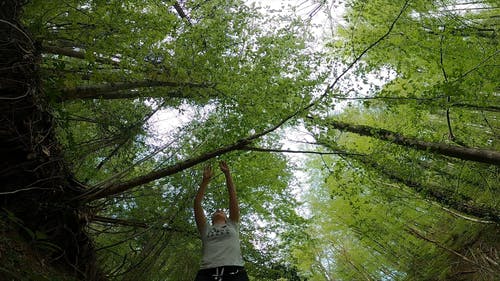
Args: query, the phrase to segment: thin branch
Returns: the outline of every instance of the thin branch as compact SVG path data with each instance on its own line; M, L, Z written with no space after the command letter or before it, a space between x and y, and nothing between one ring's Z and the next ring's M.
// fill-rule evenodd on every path
M394 28L396 23L402 15L408 6L410 0L406 0L404 4L397 16L393 21L390 26L386 33L384 34L379 38L375 41L373 42L358 55L348 66L334 81L326 90L324 94L322 95L324 96L333 89L333 88L340 79L342 77L356 64L357 64L362 57L370 50L377 45L387 37L388 37Z
M443 29L442 33L440 37L440 67L442 71L445 82L448 82L448 78L447 75L444 65L444 52L443 50L444 34L446 26L447 25L443 25Z
M181 18L186 20L189 25L192 25L191 19L189 17L184 11L182 7L180 6L179 1L175 1L173 5L176 11Z
M495 52L488 56L480 62L475 66L466 72L461 75L461 76L454 80L457 81L461 79L462 79L471 73L479 68L485 63L491 59L497 57L498 53L500 53L500 49L498 50L495 51Z
M333 98L341 100L412 100L425 102L426 101L432 101L442 99L447 99L449 95L442 95L429 98L409 97L380 96L358 97L347 97L343 95L332 95ZM450 104L450 107L459 107L468 109L473 110L477 110L495 112L500 112L500 106L491 105L487 106L483 106L461 102L455 102ZM353 89L348 92L354 91Z
M375 100L379 99L382 100L405 100L426 101L430 101L442 99L448 97L445 95L427 98L409 97L404 97L384 96L362 97L346 97L343 95L332 95L332 97L337 99L344 100ZM355 90L351 90L348 92L352 92Z
M143 228L148 228L148 225L145 223L137 221L119 219L100 216L92 216L92 221L102 222L105 223L117 225L128 226Z
M342 155L361 156L365 156L364 154L350 153L344 151L324 152L319 151L301 150L290 150L276 149L264 148L249 146L245 146L240 149L241 150L249 151L266 152L272 152L287 153L308 154L329 155Z
M14 28L15 29L25 37L30 43L32 47L33 45L33 40L32 42L31 37L26 34L23 30L18 27L19 26L8 21L1 19L0 18L0 22L4 23Z
M482 106L464 103L453 103L449 106L454 107L460 107L473 110L487 111L494 112L500 112L500 106L491 105L487 106Z
M34 190L43 190L47 191L48 189L49 188L35 187L29 187L31 188L17 189L12 191L4 192L0 192L0 195L8 195L15 194L21 192L26 192Z
M135 136L131 134L126 136L125 136L123 140L119 143L117 145L110 154L101 161L96 167L97 170L100 170L105 163L115 155L118 153L119 149L125 145L130 139L130 138ZM131 125L127 128L130 130L141 127L155 114L165 105L167 101L164 101L154 110L145 116L141 121Z
M447 212L448 212L454 216L470 221L477 223L488 224L493 224L496 222L489 220L484 220L475 218L462 214L459 213L455 211L445 207L440 204L433 202L431 203L434 203L441 208Z
M81 86L63 89L61 98L63 101L68 100L81 99L108 98L110 95L112 99L114 94L118 93L122 90L126 90L144 88L172 87L189 88L207 88L212 86L208 83L177 82L171 81L143 80L138 81L120 82ZM139 91L135 97L141 96L140 95Z
M440 38L440 66L445 82L448 83L448 76L445 69L444 64L444 54L443 47L444 37L445 39L444 33L447 25L443 25L443 29ZM446 106L446 117L449 135L450 140L455 142L456 138L453 132L451 124L450 113L450 106ZM450 95L447 95L446 99L448 104L450 104L451 100L451 99Z
M334 80L324 91L317 99L298 111L296 115L302 112L306 112L307 111L318 104L332 91L335 86L340 80L343 77L357 64L366 53L376 46L386 38L391 33L394 28L396 23L400 18L408 6L410 0L407 0L401 9L396 17L391 24L387 31L383 35L373 42L360 53Z

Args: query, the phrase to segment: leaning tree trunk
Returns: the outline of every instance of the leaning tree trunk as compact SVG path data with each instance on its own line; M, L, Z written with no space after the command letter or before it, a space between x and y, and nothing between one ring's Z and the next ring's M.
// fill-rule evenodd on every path
M392 143L416 149L430 152L446 156L457 158L464 160L484 163L496 165L500 165L500 152L492 150L456 146L443 143L430 142L419 140L415 138L407 137L401 134L387 130L364 125L355 125L330 119L324 121L324 124L332 128L344 131L350 132L383 140L392 142Z
M123 82L110 83L102 84L81 86L63 89L61 95L61 100L92 99L99 98L108 99L131 98L137 98L143 96L140 91L123 93L122 91L126 90L146 88L155 88L164 87L168 89L185 88L206 88L210 86L206 84L202 84L186 82L154 81L156 80L141 80L143 81ZM186 97L179 91L173 91L164 96L175 97Z
M467 215L479 218L483 220L489 221L500 224L500 211L496 208L475 203L473 199L464 195L458 194L442 186L437 186L429 183L425 184L415 181L397 174L394 170L383 166L367 157L355 157L363 164L372 168L392 181L403 184L430 201L436 202L442 206L450 208Z

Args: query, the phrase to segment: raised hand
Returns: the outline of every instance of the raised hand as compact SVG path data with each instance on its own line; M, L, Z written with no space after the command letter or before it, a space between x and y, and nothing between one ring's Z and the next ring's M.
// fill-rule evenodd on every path
M209 165L208 165L204 168L203 175L203 181L206 182L210 181L214 174L214 173L211 166Z
M225 174L226 174L230 173L230 170L226 162L225 161L221 161L220 163L219 161L219 166L221 171Z

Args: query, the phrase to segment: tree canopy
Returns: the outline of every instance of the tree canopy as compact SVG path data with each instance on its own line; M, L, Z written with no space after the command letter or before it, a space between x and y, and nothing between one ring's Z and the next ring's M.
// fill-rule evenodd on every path
M84 190L66 203L76 207L95 246L96 259L104 276L110 280L193 280L200 261L201 244L195 228L192 205L204 166L224 159L231 167L241 206L243 256L252 280L493 280L500 271L498 261L499 203L500 131L498 6L496 1L387 1L308 1L298 5L297 11L310 9L309 18L299 12L282 15L238 0L184 1L138 0L118 1L85 0L53 1L33 0L23 7L21 18L41 57L38 62L42 91L56 123L53 129L77 185ZM223 177L217 175L208 190L204 208L209 211L227 206ZM313 23L323 14L332 25ZM315 35L317 29L324 31L321 42ZM341 19L334 15L343 10Z

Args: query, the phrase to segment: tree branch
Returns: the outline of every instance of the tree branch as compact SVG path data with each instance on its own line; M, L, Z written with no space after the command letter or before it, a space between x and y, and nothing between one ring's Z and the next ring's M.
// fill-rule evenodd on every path
M178 1L175 1L173 5L176 11L181 18L186 20L189 25L193 25L192 24L191 20L184 11L182 7L180 5Z
M399 20L403 13L409 5L409 0L407 0L401 9L396 17L392 22L386 33L385 33L375 41L373 42L360 53L334 80L315 101L311 102L310 104L300 110L297 115L301 112L305 112L320 103L333 89L343 76L347 74L361 59L366 53L377 45L387 37L388 37L394 28L395 24Z
M274 126L261 132L239 140L226 146L213 150L201 155L190 158L173 165L149 173L126 181L112 183L99 189L93 188L83 195L76 197L80 199L85 202L89 202L118 194L130 189L179 172L194 166L198 164L229 152L241 149L241 148L250 144L255 140L276 130L295 115L291 115L284 119Z
M274 149L262 148L250 146L245 146L240 149L241 150L247 151L268 152L289 153L304 154L308 154L329 155L343 155L360 156L364 156L364 154L350 153L344 151L326 152L317 151L303 150L290 150Z

